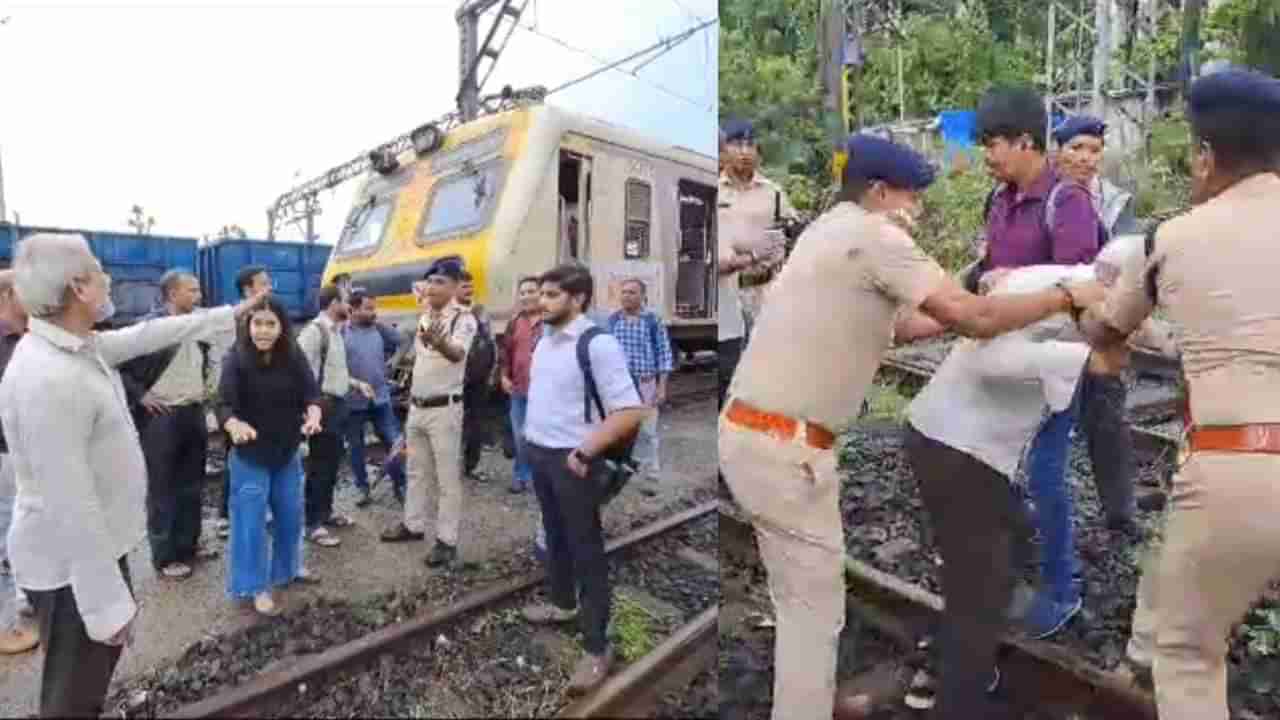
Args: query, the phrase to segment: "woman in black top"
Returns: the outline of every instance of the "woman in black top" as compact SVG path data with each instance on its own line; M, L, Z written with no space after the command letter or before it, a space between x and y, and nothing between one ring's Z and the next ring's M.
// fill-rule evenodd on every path
M227 579L229 596L240 601L252 597L257 612L271 616L281 612L270 588L286 585L299 575L303 513L303 482L299 447L303 437L317 433L321 428L320 390L310 368L292 339L287 311L274 296L246 319L247 332L238 333L236 344L225 358L221 375L219 420L235 446L229 454L231 535ZM266 510L269 505L274 516L270 554L267 547Z

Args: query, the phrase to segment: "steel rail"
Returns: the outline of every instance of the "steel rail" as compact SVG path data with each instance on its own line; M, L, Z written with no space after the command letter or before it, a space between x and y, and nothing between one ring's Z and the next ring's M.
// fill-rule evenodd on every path
M261 715L266 708L278 705L297 695L301 684L318 687L323 679L358 668L384 654L405 649L415 641L472 612L499 602L534 587L545 579L545 571L538 570L474 592L445 608L386 627L314 655L303 658L292 666L261 674L244 684L232 687L207 698L179 708L168 717L177 718L252 717ZM611 555L671 531L715 511L719 501L712 500L636 530L606 545L606 554Z
M1045 706L1064 705L1097 720L1156 720L1156 706L1150 694L1084 660L1068 649L1056 644L1007 635L1002 640L1000 669L1006 685L1021 699L1025 696ZM935 627L945 606L943 598L923 588L846 555L844 561L849 607L872 626L902 644L909 652L927 627ZM730 502L722 502L719 510L721 517L745 532L751 525Z
M709 665L714 665L718 656L718 629L719 605L713 605L676 631L652 651L603 683L596 691L568 706L558 714L558 718L585 718L646 717L665 691L680 688Z

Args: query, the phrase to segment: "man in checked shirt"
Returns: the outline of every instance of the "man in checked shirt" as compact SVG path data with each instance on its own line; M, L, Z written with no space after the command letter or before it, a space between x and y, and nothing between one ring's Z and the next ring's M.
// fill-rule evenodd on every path
M636 277L623 282L621 289L621 309L609 317L608 330L620 343L626 356L630 372L637 385L643 402L654 410L641 425L634 452L636 459L641 462L647 471L647 477L656 484L661 477L658 408L666 402L668 378L674 367L673 353L664 322L653 312L645 309L647 290L645 283ZM653 487L645 487L646 494L653 494Z

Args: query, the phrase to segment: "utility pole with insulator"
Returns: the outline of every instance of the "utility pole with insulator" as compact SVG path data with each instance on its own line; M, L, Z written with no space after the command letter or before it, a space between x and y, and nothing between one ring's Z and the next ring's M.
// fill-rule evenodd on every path
M838 185L847 158L843 147L844 139L851 130L849 106L850 102L849 71L863 62L859 28L859 3L855 0L824 0L819 26L821 41L818 45L821 56L819 60L820 77L824 91L824 121L833 150L832 173L834 182Z
M480 92L516 26L528 0L466 0L455 15L459 28L460 51L459 56L459 90L456 98L459 113L464 123L478 117L480 108ZM480 40L479 25L481 15L501 3L499 11L483 41ZM494 41L496 36L503 23L508 23L505 35L497 45ZM484 74L480 74L480 63L486 58L491 61Z

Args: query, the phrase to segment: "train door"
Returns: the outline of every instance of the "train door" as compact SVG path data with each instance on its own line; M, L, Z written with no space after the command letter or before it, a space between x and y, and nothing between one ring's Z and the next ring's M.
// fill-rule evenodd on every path
M715 274L716 242L714 223L715 215L716 187L683 179L678 182L679 224L675 310L678 317L689 319L707 319L713 317L714 307L713 297L717 287Z
M560 151L558 240L557 258L559 262L577 261L584 264L590 264L591 236L590 229L592 160L589 156L567 151Z

